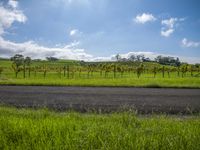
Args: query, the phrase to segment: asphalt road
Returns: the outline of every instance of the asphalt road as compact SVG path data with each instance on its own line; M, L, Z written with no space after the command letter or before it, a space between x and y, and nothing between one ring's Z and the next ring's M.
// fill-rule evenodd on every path
M136 109L141 113L161 113L176 114L181 113L200 112L200 89L183 89L161 88L131 88L99 87L59 87L37 86L0 86L0 103L2 104L11 105L19 107L31 107L35 108L40 107L46 107L58 110L63 110L74 109L81 112L90 111L101 111L105 112L118 111L131 108Z

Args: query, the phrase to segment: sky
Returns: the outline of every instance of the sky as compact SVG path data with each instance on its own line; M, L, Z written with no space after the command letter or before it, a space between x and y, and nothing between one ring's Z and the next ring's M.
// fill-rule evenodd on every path
M198 0L139 0L17 0L0 0L0 57L10 57L16 54L21 54L35 58L43 59L47 57L57 57L63 59L70 59L90 61L112 60L115 55L119 54L123 57L128 57L133 54L142 54L152 59L159 55L178 57L183 61L191 63L200 63L200 1Z

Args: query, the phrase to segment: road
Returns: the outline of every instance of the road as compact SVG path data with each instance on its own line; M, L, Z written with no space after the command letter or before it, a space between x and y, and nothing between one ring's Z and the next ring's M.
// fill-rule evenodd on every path
M83 112L88 111L100 111L107 112L118 111L131 108L136 109L141 113L161 113L174 114L196 112L200 112L200 89L183 89L161 88L133 88L111 87L70 87L30 86L0 86L0 102L1 104L17 106L18 107L31 107L35 108L40 107L46 107L62 111L63 110L73 109L79 111Z

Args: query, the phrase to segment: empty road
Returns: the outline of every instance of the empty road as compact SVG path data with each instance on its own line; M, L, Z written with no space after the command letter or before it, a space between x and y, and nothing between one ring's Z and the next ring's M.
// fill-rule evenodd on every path
M152 113L150 112L161 113L176 114L181 113L200 112L200 89L184 89L162 88L133 88L111 87L72 87L30 86L0 86L0 102L1 104L17 106L18 107L31 107L35 108L40 107L46 107L58 110L66 110L71 108L81 112L97 110L100 111L109 112L118 110L122 110L126 108L132 108L136 109L141 113Z

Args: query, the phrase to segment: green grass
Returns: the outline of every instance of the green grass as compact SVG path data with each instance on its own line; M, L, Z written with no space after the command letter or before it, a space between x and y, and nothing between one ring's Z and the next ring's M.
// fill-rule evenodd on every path
M64 86L112 86L131 87L169 87L190 88L200 88L200 78L192 78L188 77L184 78L163 78L159 77L155 78L147 77L142 77L138 79L137 77L111 78L77 78L71 79L54 77L52 76L53 77L48 77L44 79L43 77L33 78L35 77L28 78L22 79L24 78L17 78L19 79L13 78L4 78L0 79L0 84L3 85L43 85Z
M143 117L135 115L133 112L129 112L109 114L83 114L72 112L58 113L45 110L35 110L19 109L4 107L0 107L0 149L17 149L21 150L26 149L78 149L101 149L116 150L120 149L135 150L153 149L176 150L196 150L200 149L200 116L180 117L154 116Z
M27 71L26 73L26 79L23 78L23 70L19 73L17 79L11 67L11 61L4 60L0 60L0 67L5 67L0 77L0 85L32 85L67 86L111 86L116 87L114 86L123 87L162 87L185 88L200 88L200 77L192 77L189 71L183 79L180 72L180 76L177 75L177 72L170 73L170 78L166 72L164 78L162 77L162 73L157 73L156 78L154 78L152 73L143 73L138 80L136 73L132 72L125 72L122 78L120 72L116 73L116 78L114 78L113 72L109 72L107 77L105 77L104 71L101 77L100 72L94 72L92 76L91 73L88 78L88 74L85 70L79 74L79 72L75 72L73 77L72 72L70 72L68 80L67 76L67 72L65 78L62 71L61 79L59 73L54 71L48 72L45 78L43 76L43 72L37 72L35 76L34 70L31 73L29 78ZM76 63L78 62L66 61L50 62L44 61L46 62L40 61L42 62L33 62L32 66L38 65L40 66L46 63L51 66L55 65L62 66L67 63ZM150 67L150 65L157 65L152 63L144 63ZM198 74L198 72L194 72L194 76Z

